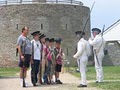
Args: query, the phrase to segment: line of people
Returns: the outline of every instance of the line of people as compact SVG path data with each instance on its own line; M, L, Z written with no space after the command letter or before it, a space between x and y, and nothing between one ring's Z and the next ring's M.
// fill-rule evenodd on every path
M37 81L38 82L41 84L54 84L54 83L58 84L62 84L62 83L59 78L59 75L61 71L62 65L62 58L63 52L60 45L61 45L62 38L53 39L55 38L46 38L46 35L40 33L40 31L36 31L31 34L33 36L33 40L31 42L27 37L29 30L29 28L28 27L24 27L22 30L22 34L18 37L17 46L20 58L19 62L20 72L21 86L23 82L23 77L26 78L27 70L29 67L31 61L31 79L33 86L36 86ZM76 35L79 39L79 41L77 45L77 51L75 55L73 57L77 59L78 64L81 76L81 81L79 86L77 87L87 87L86 76L86 68L88 60L89 55L90 57L91 51L90 46L94 47L93 48L95 65L96 75L96 83L104 82L103 81L103 75L102 60L104 56L104 51L105 41L102 36L101 31L101 30L97 28L93 28L92 30L93 38L89 38L89 40L88 41L84 39L85 32L79 31L75 32ZM53 80L53 75L55 75L55 80ZM54 41L56 42L54 48ZM27 82L26 85L27 87ZM24 74L23 72L24 70Z
M61 47L61 43L62 39L60 38L55 38L57 39L51 38L46 38L46 35L40 33L40 31L36 31L30 34L33 36L33 40L30 41L27 37L27 36L29 33L29 28L25 26L25 27L22 28L22 33L18 38L17 43L17 47L19 55L19 61L20 73L21 87L23 84L23 77L25 80L25 85L28 86L28 84L26 80L27 72L28 69L31 65L31 81L33 85L33 86L37 86L37 83L48 85L46 84L62 84L62 83L59 78L62 66L62 62L63 60L62 55L63 57L63 51ZM53 76L55 75L55 81L53 77ZM54 43L55 41L55 45L54 47Z

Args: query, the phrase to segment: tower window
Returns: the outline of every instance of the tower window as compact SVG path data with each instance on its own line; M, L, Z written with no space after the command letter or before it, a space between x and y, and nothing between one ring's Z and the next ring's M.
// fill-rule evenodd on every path
M18 31L18 24L16 24L16 28Z
M66 31L68 28L67 23L66 25Z
M43 24L41 24L41 30L43 30Z

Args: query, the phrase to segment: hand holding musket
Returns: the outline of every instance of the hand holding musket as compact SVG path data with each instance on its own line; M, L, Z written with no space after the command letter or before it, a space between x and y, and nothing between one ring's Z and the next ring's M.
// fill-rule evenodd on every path
M23 55L20 56L20 57L23 62L25 61L25 59Z
M79 40L83 37L86 26L90 18L90 14L94 6L95 2L94 2L91 8L90 13L89 13L86 21L84 27L83 25L83 30L79 32L83 32L80 34L76 34L78 38L79 36ZM81 52L77 52L77 55L74 55L73 58L78 58L79 57ZM77 33L76 31L75 33Z

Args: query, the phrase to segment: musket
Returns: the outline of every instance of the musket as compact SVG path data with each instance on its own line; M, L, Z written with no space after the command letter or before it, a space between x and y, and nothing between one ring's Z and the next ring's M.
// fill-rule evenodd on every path
M98 65L100 66L100 64L98 58L96 51L95 49L94 52ZM101 35L103 36L104 31L105 27L105 25L103 25L103 27Z
M41 41L40 40L41 46L41 58L39 70L39 83L42 84L42 60L43 56L42 58L43 50L43 45Z
M95 49L94 52L98 65L100 66L100 64L98 58L96 51Z
M96 1L94 1L91 8L90 12L87 17L87 19L84 25L82 32L84 32L87 24L90 18L90 15L93 9L95 2ZM80 40L81 37L82 39L83 34L81 33L79 40ZM79 61L79 66L80 66L80 59ZM80 68L80 67L79 67L79 68Z
M103 36L104 31L105 29L105 25L103 25L103 27L101 35Z
M83 28L82 32L84 32L87 24L90 18L90 15L93 9L95 2L96 1L94 1L91 8L90 12L87 17L87 19ZM81 32L80 38L81 38L83 34Z

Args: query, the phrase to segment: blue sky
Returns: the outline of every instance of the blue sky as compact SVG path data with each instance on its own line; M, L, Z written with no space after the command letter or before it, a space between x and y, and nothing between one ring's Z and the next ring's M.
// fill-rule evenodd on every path
M120 0L78 0L78 1L82 1L83 2L85 6L87 6L91 8L92 5L94 1L95 1L95 4L91 14L91 28L97 27L102 29L104 24L105 24L105 28L109 27L111 25L119 19L120 19L120 10L119 12L120 6Z

